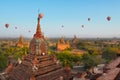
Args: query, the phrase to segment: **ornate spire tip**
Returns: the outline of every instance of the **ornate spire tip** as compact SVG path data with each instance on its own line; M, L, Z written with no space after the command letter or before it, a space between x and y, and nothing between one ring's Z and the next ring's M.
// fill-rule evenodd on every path
M39 18L43 18L44 14L40 13L39 16Z

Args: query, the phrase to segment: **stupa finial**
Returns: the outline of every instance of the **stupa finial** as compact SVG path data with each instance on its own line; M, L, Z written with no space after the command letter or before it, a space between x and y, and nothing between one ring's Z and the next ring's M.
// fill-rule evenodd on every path
M38 15L38 24L37 25L36 34L34 34L34 37L37 38L44 38L44 36L41 31L40 23L40 19L44 18L43 17L43 14L41 13L39 14Z

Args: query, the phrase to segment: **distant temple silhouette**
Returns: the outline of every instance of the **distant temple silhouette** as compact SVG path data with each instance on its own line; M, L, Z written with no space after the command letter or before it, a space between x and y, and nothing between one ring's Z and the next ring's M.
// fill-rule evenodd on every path
M64 38L62 37L57 43L57 50L60 51L64 50L68 48L70 48L70 44L69 40L65 42Z
M75 34L74 37L72 41L72 46L73 48L77 48L78 40L78 39Z
M16 44L15 46L18 47L22 48L23 47L29 47L29 42L25 42L23 39L23 38L22 34L19 38L19 39Z

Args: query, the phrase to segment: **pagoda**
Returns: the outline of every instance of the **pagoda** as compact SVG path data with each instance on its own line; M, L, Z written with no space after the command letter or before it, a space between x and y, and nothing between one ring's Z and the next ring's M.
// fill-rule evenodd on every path
M43 14L39 14L38 17L38 22L36 32L33 37L33 38L30 43L29 50L29 54L24 56L23 57L21 61L22 62L20 62L12 68L12 72L10 69L11 73L10 71L8 75L9 76L9 80L61 80L65 79L66 75L65 76L65 71L59 63L56 57L54 55L53 57L48 54L47 51L47 44L45 38L44 40L44 36L41 31L40 25L40 21L43 16ZM67 78L66 80L68 80Z
M21 35L17 43L16 44L17 47L23 47L24 45L24 43L22 35Z
M20 48L25 47L29 47L29 42L28 41L24 41L23 38L22 34L19 38L19 39L15 45L15 46Z
M66 49L70 48L70 44L69 40L65 41L63 37L59 40L58 41L56 46L58 51L62 51Z
M74 37L72 41L72 46L75 50L77 47L77 45L79 41L77 37L76 36L75 34Z

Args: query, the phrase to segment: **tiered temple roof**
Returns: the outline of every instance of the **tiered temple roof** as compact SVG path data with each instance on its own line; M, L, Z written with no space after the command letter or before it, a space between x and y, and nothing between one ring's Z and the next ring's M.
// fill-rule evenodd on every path
M35 56L37 55L28 54L30 55L27 55L25 60L21 62L23 63L21 64L20 64L14 68L14 69L11 73L10 75L9 73L10 79L11 80L31 80L29 79L33 76L35 79L36 80L59 80L60 76L64 76L64 71L62 67L54 61L53 62L52 56L51 58L48 54L41 56L42 55ZM38 60L38 64L37 61L34 60L36 59Z
M44 38L44 36L41 31L40 24L40 17L41 19L43 15L41 13L38 18L38 22L36 32L34 35L33 39L31 41L29 49L30 50L28 55L24 56L22 60L22 63L17 64L13 69L8 75L9 76L9 80L62 80L62 78L65 78L65 72L64 70L57 61L57 58L55 61L55 58L50 56L47 52L47 46L46 42Z
M119 67L120 63L120 57L118 57L118 58L114 60L106 66L105 71L104 69L104 74L101 74L103 75L98 78L96 79L99 80L120 80L120 65Z

